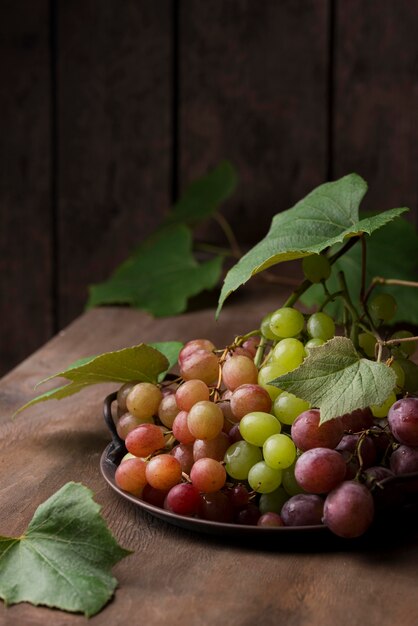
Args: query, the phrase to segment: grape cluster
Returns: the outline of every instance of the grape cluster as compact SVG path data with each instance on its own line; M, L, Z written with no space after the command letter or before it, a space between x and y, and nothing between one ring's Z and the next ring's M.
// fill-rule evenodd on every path
M324 524L338 536L356 537L364 533L373 521L375 509L391 503L390 489L383 489L384 482L396 475L418 472L418 398L407 397L397 400L394 393L383 406L359 410L320 424L320 411L301 399L270 384L273 379L298 367L304 360L312 346L320 345L335 335L335 326L331 317L321 311L306 318L296 308L284 307L266 316L262 321L259 335L238 338L223 350L219 350L207 339L190 340L180 352L178 362L180 378L157 385L131 382L122 386L117 395L118 413L117 432L125 442L127 453L116 470L115 481L121 489L179 515L193 516L213 521L264 526L303 526ZM260 366L260 344L264 350L266 340L268 346ZM398 385L402 387L402 376L397 371Z

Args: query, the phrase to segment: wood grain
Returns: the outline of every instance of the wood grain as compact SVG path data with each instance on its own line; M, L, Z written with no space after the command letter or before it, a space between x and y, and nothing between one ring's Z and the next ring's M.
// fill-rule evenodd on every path
M58 205L59 261L58 309L60 326L66 324L83 309L88 295L87 286L105 279L159 223L170 205L171 163L171 60L171 0L161 0L157 2L77 0L58 3L58 57L57 61L59 154Z
M418 535L416 528L399 534L389 533L381 543L354 547L349 543L326 546L259 542L201 535L177 528L151 517L120 498L104 483L99 470L99 457L110 438L101 419L101 400L114 385L93 388L66 400L38 405L10 421L11 412L32 396L35 382L80 357L145 341L207 337L222 346L237 333L256 326L261 316L279 303L283 293L267 291L254 297L241 296L224 308L219 322L215 323L213 309L157 321L144 314L124 309L112 308L89 311L0 381L0 437L1 481L0 534L17 535L24 530L36 506L69 480L80 481L92 488L110 527L120 542L135 552L113 568L120 585L113 601L91 621L96 625L119 626L138 620L151 626L191 624L199 626L226 624L233 626L275 626L279 624L294 626L392 626L396 624L411 626L418 621L418 607L416 602ZM26 626L74 626L85 624L85 618L24 604L8 607L0 603L0 624Z
M44 0L36 2L20 0L3 2L0 9L0 257L0 374L4 373L43 343L53 333L51 278L52 248L51 197L51 131L49 29L48 2Z
M273 215L290 207L314 187L325 180L327 169L328 3L324 0L296 0L252 2L247 0L185 0L180 3L179 34L179 149L181 186L225 158L231 159L238 170L240 182L238 191L225 207L225 212L242 244L253 244L266 233ZM205 229L204 235L221 239L219 233Z
M418 27L418 8L417 3L401 0L395 3L390 0L372 0L366 3L359 0L337 3L335 45L335 84L334 171L336 177L352 171L358 171L369 183L369 191L363 207L377 211L402 206L411 207L412 213L409 218L418 225L418 128L417 121L418 99L418 78L417 74L418 48L416 34Z

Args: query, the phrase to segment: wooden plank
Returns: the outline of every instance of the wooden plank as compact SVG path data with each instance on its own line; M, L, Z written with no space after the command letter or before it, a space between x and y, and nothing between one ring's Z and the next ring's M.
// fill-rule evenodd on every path
M36 406L10 422L10 413L33 395L33 383L77 358L105 350L120 348L141 341L184 339L206 336L221 346L237 333L254 327L262 316L284 296L280 292L248 299L244 297L225 308L219 322L215 323L213 310L158 320L132 310L113 308L89 311L0 382L0 453L5 470L1 476L0 533L18 536L23 532L36 506L69 480L80 481L92 489L108 524L120 542L135 552L113 568L119 584L114 600L93 621L100 626L118 626L130 622L138 614L148 626L182 625L186 616L189 623L204 626L227 623L233 626L287 624L298 626L356 626L366 623L372 626L412 625L418 622L418 607L416 601L418 538L416 527L409 533L389 533L381 543L353 547L348 543L335 547L331 545L287 546L281 541L261 542L201 535L177 528L149 516L113 493L104 482L99 471L99 458L110 437L101 420L101 400L110 387L96 387L66 400ZM0 602L0 623L36 626L80 626L85 624L85 618L23 603L7 608Z
M407 0L371 0L365 3L360 0L338 3L336 14L335 113L334 137L335 175L339 176L352 171L358 171L369 183L369 191L364 203L365 208L380 210L401 206L410 206L414 212L409 218L418 225L418 187L417 183L418 161L418 128L417 121L418 99L417 54L418 4Z
M243 243L255 243L266 233L273 215L291 206L311 189L325 180L327 169L328 2L324 0L296 0L252 2L245 0L185 0L180 3L179 33L180 37L179 105L180 109L179 139L181 186L224 158L229 158L238 168L240 179L239 189L224 211Z
M51 162L49 20L48 9L49 3L45 0L34 3L29 0L9 1L1 3L0 14L0 279L0 373L5 372L46 341L53 331L51 299Z
M70 0L57 5L59 54L58 58L59 154L58 211L59 253L59 321L62 326L82 310L87 298L87 285L105 280L110 273L157 225L170 204L171 154L170 150L171 62L171 0L147 2L108 0Z

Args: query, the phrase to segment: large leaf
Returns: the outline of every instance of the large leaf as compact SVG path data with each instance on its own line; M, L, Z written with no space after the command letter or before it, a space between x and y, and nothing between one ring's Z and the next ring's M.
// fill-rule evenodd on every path
M418 264L418 235L413 225L405 219L398 219L372 234L370 237L366 237L367 247L366 279L367 283L376 276L416 281ZM338 290L337 270L344 271L350 294L355 305L359 307L359 299L361 284L361 247L355 246L336 262L335 268L327 284L328 288L332 291ZM405 321L418 324L418 289L398 286L386 286L376 288L375 293L383 290L391 294L396 298L398 305L397 313L393 321ZM300 298L306 306L318 305L324 299L322 286L314 285ZM339 300L327 305L326 311L339 319L342 317L342 305Z
M322 346L311 349L309 355L299 367L291 372L279 377L270 383L307 401L314 407L319 408L321 413L321 423L359 408L364 408L373 404L382 405L396 385L396 376L393 370L384 364L366 359L359 356L350 340L344 337L335 337L327 342Z
M72 395L93 384L111 382L125 382L134 381L156 383L160 374L166 372L169 367L169 362L166 356L152 346L144 344L112 352L109 352L77 361L64 370L41 381L38 385L57 377L65 378L72 382L46 392L34 398L18 409L17 413L37 403L52 399L61 399ZM170 351L167 344L158 344L162 347ZM176 344L175 351L178 347L178 342L173 342Z
M94 615L109 601L117 585L117 580L111 575L111 567L131 552L120 547L113 537L99 513L101 507L93 501L91 491L81 484L67 483L59 491L38 507L25 533L17 538L0 536L0 597L8 604L23 602L53 607L72 612L81 612L88 616Z
M194 225L200 221L210 216L218 209L220 204L228 198L235 190L237 183L237 174L232 164L227 161L223 161L215 168L211 172L190 184L168 215L163 225L179 224L180 223Z
M128 304L147 311L156 316L174 315L183 312L186 308L188 299L204 290L214 288L220 277L223 257L217 257L204 263L198 263L192 254L192 233L185 225L177 225L163 231L140 246L134 255L122 264L106 282L90 287L89 307L106 304Z
M266 237L253 248L230 270L226 276L219 301L218 315L227 296L250 279L255 274L275 264L320 252L334 244L341 243L347 238L366 232L370 234L408 209L404 208L393 209L359 221L359 205L367 190L367 183L358 174L350 174L336 181L320 185L292 208L276 215Z

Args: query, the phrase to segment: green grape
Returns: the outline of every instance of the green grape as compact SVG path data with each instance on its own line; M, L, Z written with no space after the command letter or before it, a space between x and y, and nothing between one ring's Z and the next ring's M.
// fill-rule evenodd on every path
M248 477L248 481L252 489L260 493L270 493L276 490L280 486L282 479L282 474L281 470L271 468L263 461L259 461L249 470Z
M403 358L399 358L397 362L401 365L405 375L405 380L404 384L403 391L412 394L418 393L418 365L410 360Z
M272 401L283 391L273 385L267 384L279 376L287 373L287 369L279 363L271 362L264 366L259 370L258 377L258 384L265 389L268 393Z
M230 446L226 452L224 458L225 464L225 468L229 476L238 480L243 480L247 479L250 468L262 459L262 453L260 448L245 441L238 441Z
M372 335L368 333L360 333L358 337L359 345L367 356L374 357L375 355L376 338Z
M307 328L309 335L313 338L318 338L326 341L332 338L335 334L335 324L333 320L330 316L325 313L321 312L317 312L310 316L307 323Z
M392 351L400 356L404 357L408 357L413 355L417 347L417 341L407 341L395 345ZM414 336L412 332L405 330L401 330L394 333L391 337L391 339L402 338L406 338Z
M395 298L391 295L386 293L381 293L374 296L370 301L368 305L371 315L374 320L378 322L387 322L391 320L395 315L397 306Z
M289 496L282 486L280 486L275 490L269 493L261 494L259 502L259 509L262 514L269 512L274 512L280 514L283 505L289 498Z
M305 346L305 350L309 353L310 349L314 347L318 347L324 344L326 342L322 339L318 338L312 338L306 342Z
M377 418L385 418L387 415L390 408L396 401L396 396L394 392L392 392L388 397L385 402L380 405L372 405L370 406L373 416Z
M284 469L290 467L294 462L296 458L296 449L295 445L290 437L284 434L274 434L265 440L263 447L263 454L266 464L274 469Z
M282 483L285 490L290 497L296 495L301 494L306 492L301 488L296 480L294 472L295 463L291 466L283 470L282 479Z
M307 256L303 258L302 265L303 272L305 277L313 283L318 283L322 281L328 279L331 273L331 266L327 257L323 255L319 254L312 254L314 255Z
M302 314L296 309L289 307L283 307L272 313L270 324L270 328L277 338L283 338L294 337L300 333L304 326L304 319Z
M405 384L405 373L401 365L398 361L393 361L390 366L392 368L396 375L396 384L398 389L403 389Z
M244 416L239 423L239 430L244 440L251 444L261 447L270 436L281 432L281 424L274 416L269 413L261 412L252 412Z
M310 404L290 393L286 392L281 392L274 401L273 408L273 413L280 422L284 424L291 425L301 413L310 408Z
M279 363L285 367L286 367L287 372L297 368L303 361L306 356L306 352L302 342L294 338L285 338L278 342L272 352L271 358L275 363Z
M272 312L268 314L262 319L260 327L261 333L266 339L274 341L277 340L277 336L273 333L270 327L271 318L273 314L273 312Z

